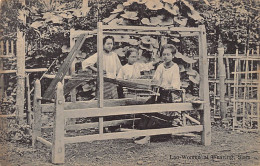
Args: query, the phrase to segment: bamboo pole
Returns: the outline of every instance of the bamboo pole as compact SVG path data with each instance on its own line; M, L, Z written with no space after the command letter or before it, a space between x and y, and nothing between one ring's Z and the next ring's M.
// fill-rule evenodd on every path
M247 98L247 86L248 72L247 74L248 70L248 60L246 60L245 63L246 63L245 66L245 73L246 71L245 76L245 84L244 89L243 100L244 100L248 99ZM243 111L242 109L243 113L242 126L243 129L245 126L245 120L246 114L245 116L246 112L246 102L244 101L243 104ZM249 50L247 50L247 58L249 55Z
M1 103L4 95L4 86L5 88L4 81L4 75L5 74L0 74L0 99ZM4 68L3 58L0 58L0 73L3 73L1 72L5 69ZM3 52L2 47L1 45L1 52ZM1 42L2 44L2 41Z
M14 40L11 40L11 50L10 54L14 56L15 55L14 48Z
M226 73L225 72L225 66L223 61L224 49L225 48L222 47L218 48L218 65L219 77L219 81L220 97L220 110L221 118L222 120L226 120L226 116L227 110L226 111L227 105L227 104L225 100L226 87L225 84Z
M253 79L253 73L252 73L254 70L254 61L251 61L250 66L251 67L250 70L249 74L250 72L249 76L251 84L249 85L253 85L252 81ZM250 94L252 99L253 97L253 89L255 88L251 87L250 90ZM253 48L251 53L253 56L254 52L254 51Z
M102 22L98 22L97 25L98 29L97 42L97 49L98 57L97 61L98 63L98 75L97 79L98 89L98 106L99 108L103 108L104 96L104 88L103 71L103 35L102 30L103 32L103 27ZM103 134L103 117L99 117L99 134Z
M2 41L4 40L0 41L0 47L1 45L0 51L0 55L4 55L4 41Z
M9 47L10 49L9 44L9 40L6 40L6 55L9 55L10 53Z
M227 79L230 79L230 67L229 62L230 62L228 57L226 57L226 63L227 69L226 67L227 73ZM228 93L228 97L230 100L231 96L231 86L228 82L227 85Z
M27 124L31 125L32 123L32 116L31 105L30 90L30 85L29 74L27 74L26 77L26 81L27 95Z
M260 63L257 63L257 70L258 72L257 77L258 81L257 94L257 100L260 101L260 82L259 84L260 78ZM257 128L259 132L260 128L259 126L260 124L260 109L259 102L257 102L257 116L258 116L257 120L257 124L258 128ZM259 46L257 46L257 51L258 57L260 55L259 50Z
M238 86L237 81L237 72L238 60L236 57L235 61L234 72L234 82L233 97L234 98L233 105L233 116L232 114L233 118L232 128L234 131L236 124L237 126L237 102L235 101L237 98L237 90ZM238 49L236 49L236 56L238 56Z
M213 98L214 102L213 100L214 106L214 117L216 114L216 106L217 102L216 104L217 89L217 82L214 82L214 94ZM214 64L214 78L216 81L217 77L217 57L215 53Z

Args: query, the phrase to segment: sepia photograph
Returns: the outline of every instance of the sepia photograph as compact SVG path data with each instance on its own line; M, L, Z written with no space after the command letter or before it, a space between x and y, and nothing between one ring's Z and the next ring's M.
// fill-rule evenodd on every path
M260 131L259 127L260 117L260 55L259 51L260 41L260 0L255 0L0 0L0 166L51 166L55 165L76 166L189 166L260 166Z

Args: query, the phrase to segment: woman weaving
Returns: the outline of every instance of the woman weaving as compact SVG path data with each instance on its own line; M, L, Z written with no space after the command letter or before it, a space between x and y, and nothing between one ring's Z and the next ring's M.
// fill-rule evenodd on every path
M181 86L179 70L179 66L172 61L177 51L176 47L173 45L169 44L165 44L162 48L160 53L161 57L164 62L158 66L156 70L153 78L153 82L157 85L160 86L159 90L160 96L153 96L145 103L148 104L158 103L165 102L174 102L175 99L180 97L180 94L174 94L175 90L179 91ZM158 113L142 114L141 116L142 120L138 127L140 129L147 129L158 128L169 127L173 125L173 121L176 117L176 115L173 115L172 112L167 112L163 113ZM135 143L141 144L148 143L151 137L147 136L145 137L140 137L135 140ZM162 120L157 120L160 119Z
M114 38L111 36L105 36L103 40L103 67L107 77L110 78L116 78L117 75L119 70L121 67L122 66L117 54L116 53L111 50L113 50L114 42ZM106 89L106 93L104 94L104 98L107 99L111 99L118 98L117 90L117 86L111 83L105 82L104 83L104 89ZM85 70L89 66L93 66L97 61L97 53L94 54L82 62L82 69Z

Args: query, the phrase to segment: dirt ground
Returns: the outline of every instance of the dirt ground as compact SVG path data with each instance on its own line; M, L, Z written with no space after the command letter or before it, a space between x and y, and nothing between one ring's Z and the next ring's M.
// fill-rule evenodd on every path
M260 150L260 144L259 133L248 133L229 130L214 126L212 129L212 146L204 146L200 144L200 136L193 136L189 135L183 136L172 136L172 138L165 140L161 138L153 139L150 144L140 145L133 143L133 140L118 140L96 141L89 143L82 143L66 145L66 165L70 166L113 165L125 165L129 166L136 165L153 165L157 166L172 165L170 166L181 165L197 165L206 166L210 165L217 166L231 165L252 166L259 166ZM0 147L1 151L6 153L0 155L0 166L45 166L52 165L50 161L51 157L51 153L49 149L42 147L34 150L30 145L26 144L5 142L1 142Z

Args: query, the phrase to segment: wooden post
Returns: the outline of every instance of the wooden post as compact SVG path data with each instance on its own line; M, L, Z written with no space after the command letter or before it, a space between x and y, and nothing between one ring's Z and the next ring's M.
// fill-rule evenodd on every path
M208 70L207 53L207 49L206 32L205 27L204 25L200 25L199 28L200 28L199 43L199 64L200 84L200 91L199 96L200 94L200 99L205 101L204 105L203 103L204 109L202 119L203 128L202 137L202 144L206 145L210 145L211 143L211 129L210 112L209 93L208 74Z
M64 134L64 127L65 123L64 114L64 105L65 101L63 91L63 86L61 82L60 81L57 85L56 92L55 110L54 117L54 126L53 133L52 152L52 163L56 164L60 164L64 163L65 157L65 153Z
M40 80L36 80L34 84L34 93L33 110L34 112L32 130L33 130L32 135L32 144L33 148L35 147L36 139L39 136L41 136L41 123L42 125L41 118L41 107L40 109L41 100L39 100L37 99L41 97L41 85Z
M218 49L218 65L219 77L219 81L220 97L220 105L221 117L222 121L225 120L226 120L226 116L227 110L226 111L227 104L225 100L226 89L225 82L226 75L225 70L225 66L223 60L224 53L224 49L225 48L221 47L219 48Z
M82 10L82 16L86 16L88 12L89 8L88 4L88 0L83 0L82 5L81 12Z
M18 125L19 123L23 123L25 122L23 118L24 110L25 92L25 51L25 34L18 29L17 34L17 82L16 101L16 112ZM26 18L24 14L23 16L23 20L22 20L25 25L26 23ZM25 0L20 0L22 4L25 4Z
M98 75L97 79L98 91L98 107L101 108L103 107L104 97L104 88L103 71L103 37L102 22L98 22L97 26L98 30L97 35L97 48L98 60L97 58L98 66ZM99 120L99 134L103 134L103 117L100 117Z

